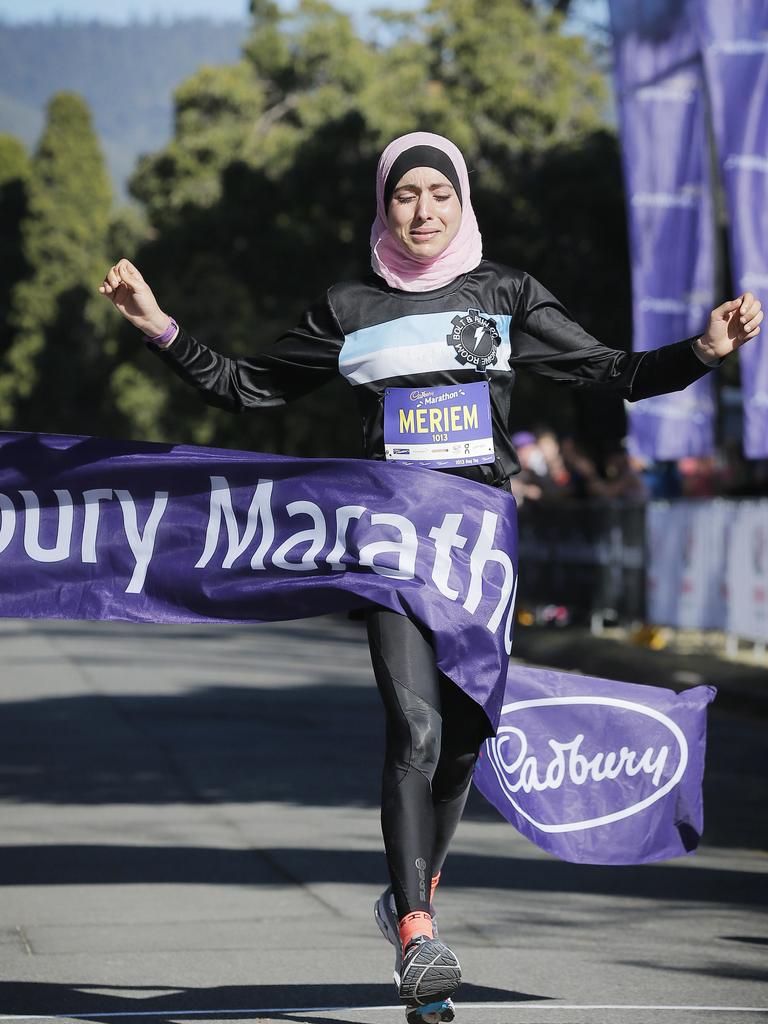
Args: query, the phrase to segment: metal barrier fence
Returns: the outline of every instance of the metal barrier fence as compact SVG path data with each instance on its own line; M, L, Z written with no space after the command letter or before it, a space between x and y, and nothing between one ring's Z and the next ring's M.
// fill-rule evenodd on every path
M768 643L768 498L692 500L639 504L590 502L527 503L520 509L520 566L519 603L530 606L556 604L568 607L575 617L587 620L605 619L622 623L645 622L677 628L725 630L731 637L749 639L759 646Z

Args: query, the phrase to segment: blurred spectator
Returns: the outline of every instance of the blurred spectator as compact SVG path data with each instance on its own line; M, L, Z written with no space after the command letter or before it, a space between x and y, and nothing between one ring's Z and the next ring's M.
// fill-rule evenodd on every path
M514 434L511 439L516 451L521 468L521 472L511 478L511 489L518 505L522 505L526 500L539 500L543 494L542 480L547 471L545 459L538 446L535 435L526 431L521 431Z
M726 441L722 451L712 456L683 458L677 461L654 461L632 454L623 446L611 449L600 461L594 458L572 437L559 438L551 429L541 428L538 432L520 431L512 436L521 466L521 472L511 480L512 491L518 502L572 498L603 498L607 500L671 500L681 497L695 498L764 496L768 494L768 460L746 460L742 454L740 440Z
M552 500L569 493L570 476L562 458L559 441L552 431L543 431L538 437L529 431L521 431L513 435L512 439L521 465L521 472L511 480L512 492L519 504L526 500Z
M720 470L713 455L704 457L687 457L679 460L678 465L682 486L682 496L690 498L708 498L713 497L722 492Z
M597 478L591 482L590 487L592 495L614 500L619 499L642 501L647 500L648 494L646 485L642 475L642 463L634 459L624 447L613 450L607 455L604 462L604 479Z
M561 445L561 453L570 478L570 487L571 495L579 500L589 496L589 483L597 474L596 465L573 438L569 437L563 439Z
M516 449L521 466L524 470L531 471L536 477L544 477L548 471L545 457L538 444L536 436L531 431L521 431L514 434L511 439Z
M597 497L612 500L624 499L641 501L647 498L647 488L641 474L642 464L634 461L624 447L610 451L604 460L602 476L598 471L595 462L584 453L573 440L569 439L567 443L563 441L563 453L567 464L577 482L575 492L577 496Z
M681 477L677 463L673 461L656 461L644 459L636 456L644 479L649 500L670 500L680 497L682 493L682 484Z
M748 460L744 457L740 439L733 439L725 443L723 454L723 463L721 475L721 492L732 497L758 497L768 495L768 460Z
M563 458L559 441L552 430L543 430L538 433L537 442L546 464L549 479L560 494L570 493L571 476Z
M733 496L741 496L749 493L749 465L743 457L740 438L726 441L723 454L724 463L723 468L723 485L726 494Z

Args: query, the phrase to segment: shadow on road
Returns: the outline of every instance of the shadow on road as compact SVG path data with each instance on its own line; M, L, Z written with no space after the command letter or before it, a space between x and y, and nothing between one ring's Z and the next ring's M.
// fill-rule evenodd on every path
M6 981L0 983L0 1012L7 1013L61 1016L109 1022L112 1014L152 1014L151 1020L157 1024L176 1022L179 1014L194 1013L193 1021L235 1014L241 1019L309 1020L301 1011L336 1008L354 1013L355 1007L390 1006L394 1003L392 984L364 984L218 986L198 989L175 989L167 994L157 995L158 986L151 986L151 995L142 996L142 987L58 984ZM516 1002L545 999L549 997L466 983L460 988L461 1000L476 1003ZM354 1019L347 1020L335 1017L336 1024L355 1024Z
M11 802L71 805L276 802L306 806L377 806L384 721L373 684L340 684L331 667L318 675L317 664L312 665L313 685L244 686L210 685L191 687L178 693L84 694L5 702L0 723L0 799ZM768 844L763 807L767 794L765 778L766 736L759 722L711 713L705 783L706 843L734 848L765 849ZM477 797L469 804L468 817L496 821L496 812ZM137 664L136 672L151 673L153 651L148 650L146 666ZM104 669L103 658L94 657L95 665Z
M665 961L650 962L646 960L617 960L617 964L639 969L678 973L733 980L755 982L762 984L768 982L768 969L743 966L721 961L711 961L696 967L672 965Z
M0 799L23 803L99 805L121 803L153 805L176 802L235 802L274 801L318 806L339 805L376 806L379 793L379 760L383 746L383 718L375 688L318 683L314 685L252 688L210 685L175 694L79 695L4 703L0 729Z
M379 884L383 868L383 854L377 851L301 848L226 849L165 846L53 845L0 847L0 879L3 886L169 884L190 885L271 885L300 880L304 884L330 883ZM568 864L554 859L525 859L454 852L451 857L451 884L460 887L530 892L565 892L754 907L768 904L765 873L708 869L682 870L676 863L612 867Z

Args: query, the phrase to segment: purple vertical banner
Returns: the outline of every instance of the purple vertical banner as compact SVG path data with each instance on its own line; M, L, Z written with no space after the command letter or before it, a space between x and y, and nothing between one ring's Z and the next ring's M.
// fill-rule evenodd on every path
M615 78L628 212L632 276L634 349L642 352L702 331L714 302L714 228L702 68L696 31L688 16L686 0L611 0L610 7L615 59ZM707 376L682 392L651 398L631 407L630 432L633 449L649 458L667 460L711 454L714 444L714 401L711 381Z
M714 133L730 222L729 240L734 289L739 293L750 291L768 298L768 0L700 0L691 8L695 13L711 106ZM746 345L740 352L742 387L744 403L744 452L749 459L768 458L768 348L762 338L760 343Z

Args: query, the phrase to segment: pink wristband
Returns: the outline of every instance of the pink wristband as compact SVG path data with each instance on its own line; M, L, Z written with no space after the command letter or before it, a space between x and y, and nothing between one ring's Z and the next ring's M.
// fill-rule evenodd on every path
M163 333L154 337L146 336L148 341L160 347L165 347L173 336L178 327L177 322L170 316L170 323Z

